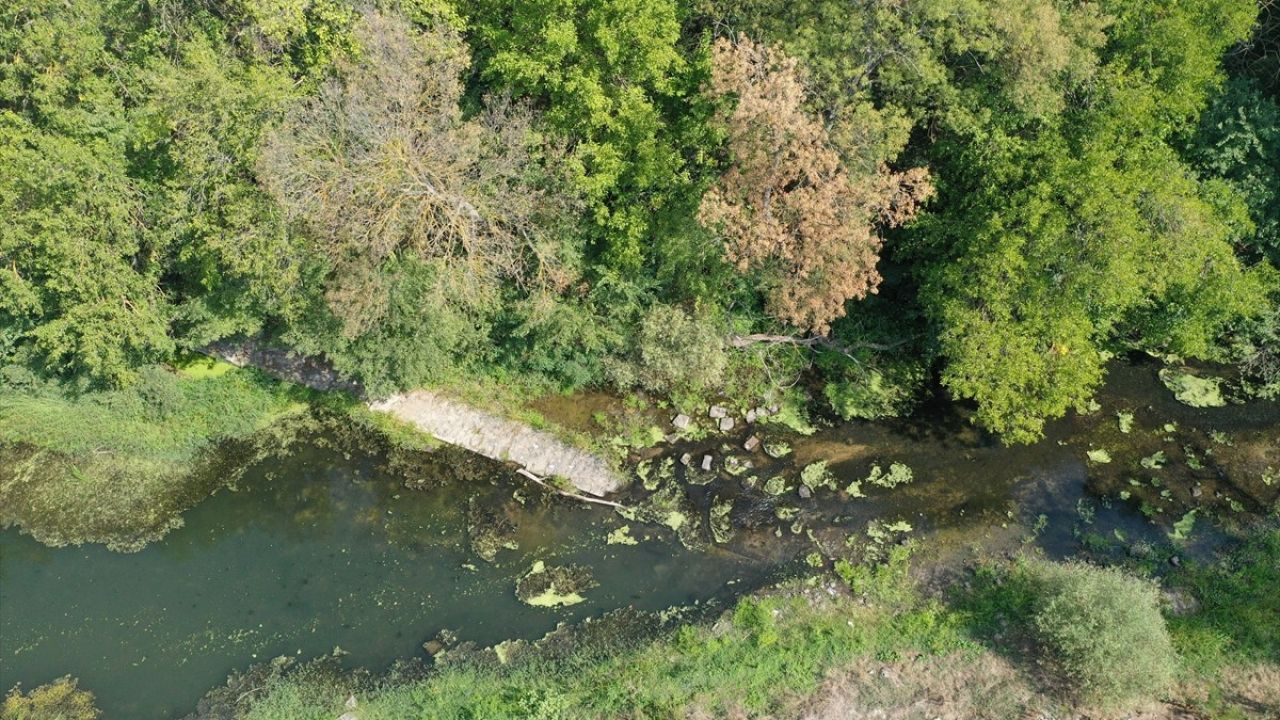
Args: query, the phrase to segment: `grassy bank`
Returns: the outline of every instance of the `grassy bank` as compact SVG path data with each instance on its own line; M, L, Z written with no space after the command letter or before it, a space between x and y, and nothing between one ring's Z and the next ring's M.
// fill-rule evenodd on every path
M105 542L119 548L134 548L176 524L175 514L218 485L217 469L206 464L211 448L222 442L242 440L306 412L311 393L257 373L198 356L173 367L156 366L145 369L139 382L125 390L81 391L30 379L0 385L0 523L19 526L43 542L54 545L84 542Z

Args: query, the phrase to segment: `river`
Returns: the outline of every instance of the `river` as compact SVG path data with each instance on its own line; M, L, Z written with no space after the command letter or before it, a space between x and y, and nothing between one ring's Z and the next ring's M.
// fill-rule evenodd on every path
M764 433L795 447L788 457L756 467L758 474L794 472L814 460L829 460L840 487L867 474L869 465L902 462L913 468L915 481L892 490L867 486L864 499L820 490L811 498L772 498L723 473L710 484L685 488L703 523L712 502L732 499L737 532L729 543L689 549L667 529L626 521L607 508L539 498L537 491L494 463L488 471L431 477L423 489L408 489L403 472L389 470L379 457L315 437L248 469L235 491L222 491L184 514L185 525L138 553L118 554L97 546L49 549L12 529L0 533L0 686L29 688L69 673L95 694L107 718L154 719L180 717L232 671L282 654L308 659L341 648L348 664L382 671L397 659L423 656L422 644L443 629L479 643L540 636L557 626L626 606L655 611L677 605L720 603L799 567L798 557L819 546L832 548L876 520L907 522L936 558L973 552L976 546L1017 548L1030 536L1051 555L1127 550L1137 543L1167 546L1170 528L1194 504L1203 518L1180 554L1214 547L1238 518L1269 512L1280 490L1262 479L1266 467L1280 468L1280 404L1265 401L1204 410L1179 405L1156 380L1154 365L1115 364L1096 413L1051 423L1044 442L1010 449L968 426L961 409L938 403L901 422L840 424L806 438ZM600 585L586 592L586 602L562 609L531 607L516 600L514 583L536 561L589 566ZM477 507L509 521L517 549L500 551L492 564L476 556L469 543L468 517ZM723 438L672 450L724 455ZM804 530L774 516L777 506L797 507ZM638 544L608 544L606 537L627 524ZM1144 475L1139 458L1164 451L1166 462ZM1084 451L1102 445L1114 461L1091 465ZM1117 411L1135 415L1130 433L1116 430Z

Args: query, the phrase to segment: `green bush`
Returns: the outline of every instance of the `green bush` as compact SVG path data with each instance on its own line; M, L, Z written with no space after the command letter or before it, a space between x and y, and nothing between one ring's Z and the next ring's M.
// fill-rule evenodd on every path
M1153 585L1114 569L1105 569L1077 562L1065 563L1038 562L1027 567L1034 590L1029 629L1056 680L1062 682L1073 696L1085 703L1114 708L1128 706L1151 698L1171 684L1176 660L1169 634L1158 606L1158 593Z
M833 410L845 420L858 419L872 420L903 415L911 409L912 400L922 378L919 368L902 366L885 373L875 369L859 369L846 371L843 379L833 381L826 384L823 393Z
M654 305L642 321L636 341L632 360L614 367L615 380L620 385L638 385L650 391L662 393L694 393L718 386L722 383L728 359L722 333L705 317L691 315L681 308L664 305Z

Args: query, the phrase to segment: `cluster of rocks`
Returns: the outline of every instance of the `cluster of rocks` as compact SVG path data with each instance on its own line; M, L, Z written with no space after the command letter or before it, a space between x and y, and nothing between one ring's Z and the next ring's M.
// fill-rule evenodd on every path
M716 422L716 426L720 432L731 432L737 425L737 421L726 406L715 404L708 408L707 417ZM766 407L752 407L743 415L743 420L750 425L780 411L776 405ZM680 413L673 418L672 425L679 433L692 427L694 420L688 414ZM753 434L744 441L742 447L748 453L754 452L761 447L761 439ZM712 469L714 458L711 454L704 454L697 465L703 472L708 472ZM680 458L682 465L691 466L695 458L688 452Z
M722 432L728 432L734 429L737 421L730 413L729 409L722 405L710 405L707 414L709 418L716 421L717 428ZM745 414L744 419L746 423L751 424L770 415L775 414L780 410L776 405L767 407L752 407ZM681 413L673 417L672 424L677 431L683 431L691 427L694 420L688 414Z

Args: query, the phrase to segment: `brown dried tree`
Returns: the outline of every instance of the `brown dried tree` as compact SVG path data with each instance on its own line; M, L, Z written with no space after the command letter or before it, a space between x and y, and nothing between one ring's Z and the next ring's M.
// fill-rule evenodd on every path
M881 278L875 268L882 242L876 230L908 222L934 190L923 167L896 174L882 165L874 173L854 177L846 170L820 119L805 109L806 89L796 62L779 51L745 40L719 39L713 49L712 97L737 100L720 118L727 132L732 165L702 200L699 217L704 225L718 230L724 238L726 258L742 273L756 273L763 283L768 313L793 326L823 335L829 332L831 322L845 314L845 302L875 292Z
M450 30L418 31L402 18L370 11L356 29L361 53L339 65L337 76L325 82L316 95L299 103L266 141L259 164L259 175L291 219L304 225L335 269L328 294L331 307L344 323L346 335L356 336L377 322L386 308L385 281L378 268L393 255L405 253L446 266L455 292L487 294L499 278L560 288L571 281L556 244L542 231L548 218L562 211L563 196L545 191L539 161L554 154L551 148L534 145L529 109L491 98L485 113L466 119L458 106L469 61L465 43Z

